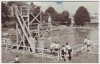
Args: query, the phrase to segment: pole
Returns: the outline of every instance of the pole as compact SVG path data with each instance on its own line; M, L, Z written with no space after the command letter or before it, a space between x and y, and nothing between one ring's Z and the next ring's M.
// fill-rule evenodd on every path
M42 21L42 11L40 15L40 22L44 23ZM41 11L41 10L40 10Z
M60 54L60 50L58 50L58 60L59 62Z
M18 35L17 27L18 29L18 27L16 22L16 41L18 46L18 39L19 41Z
M40 25L38 23L38 44L40 45L41 44L40 41Z
M50 27L51 35L51 42L49 43L52 43L52 23L50 23Z
M28 24L28 31L30 31L29 21L30 17L29 12L30 14L30 7L28 6L27 14Z
M42 50L42 60L43 62L44 54L44 39L42 39L40 45L41 43L40 47Z
M6 43L6 54L7 52L7 41Z
M42 48L42 61L44 57L44 48Z

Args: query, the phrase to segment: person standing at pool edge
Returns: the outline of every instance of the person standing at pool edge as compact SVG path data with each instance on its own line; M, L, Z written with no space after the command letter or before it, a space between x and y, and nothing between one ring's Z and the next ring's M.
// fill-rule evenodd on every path
M89 38L85 37L84 42L83 48L84 46L83 50L87 50L87 43L88 39Z
M84 42L85 46L88 40L87 37L85 37Z
M65 62L66 60L65 56L66 54L66 48L63 44L62 46L61 51L61 56L64 60Z
M90 39L88 39L87 44L87 52L90 52L91 43Z
M69 54L68 58L70 61L72 57L71 54L72 50L71 46L67 43L66 44L66 48L68 51L68 56Z

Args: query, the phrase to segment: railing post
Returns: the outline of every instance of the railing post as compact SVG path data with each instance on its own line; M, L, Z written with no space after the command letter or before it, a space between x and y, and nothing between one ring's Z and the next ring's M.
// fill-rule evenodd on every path
M58 53L58 63L60 59L60 51L59 49L57 55Z
M7 41L6 43L6 54L8 49L7 46Z

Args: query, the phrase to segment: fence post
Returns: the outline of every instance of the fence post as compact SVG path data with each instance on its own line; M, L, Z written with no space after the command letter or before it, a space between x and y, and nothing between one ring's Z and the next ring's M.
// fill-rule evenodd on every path
M58 53L58 60L59 62L60 55L60 51L59 49L57 55Z
M7 52L7 41L6 43L6 54Z

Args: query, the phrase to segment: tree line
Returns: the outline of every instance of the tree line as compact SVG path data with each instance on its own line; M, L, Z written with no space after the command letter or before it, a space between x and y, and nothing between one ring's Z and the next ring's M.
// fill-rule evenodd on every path
M52 7L48 7L44 13L42 11L42 20L46 22L48 22L48 16L50 15L52 19L52 22L57 22L63 25L65 25L70 26L71 24L72 18L70 18L70 14L69 11L65 10L60 13L59 13ZM82 26L86 23L84 22L90 22L91 21L89 12L88 11L84 6L80 6L76 11L75 15L73 16L74 20L73 18L74 22L74 25L77 26ZM1 5L1 7L2 11L1 9L2 16L1 14L2 18L2 24L6 22L4 21L8 21L12 19L11 18L9 11L9 6L12 6L12 4L15 4L19 6L24 5L28 5L24 3L26 2L9 2L6 4L2 2ZM40 6L36 7L35 11L35 15L38 15L36 14L40 11L40 7L38 7ZM33 9L35 5L32 3L31 2L31 6L33 6ZM30 21L32 17L33 16L30 16ZM39 15L39 17L38 20L40 17Z

